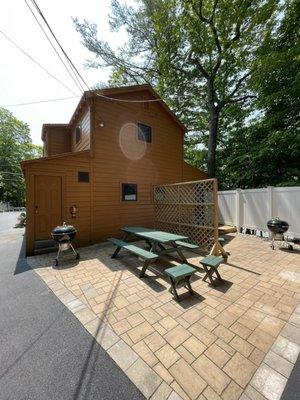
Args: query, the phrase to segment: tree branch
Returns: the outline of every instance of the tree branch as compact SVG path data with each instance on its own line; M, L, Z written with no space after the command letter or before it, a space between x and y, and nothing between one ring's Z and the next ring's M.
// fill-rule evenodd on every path
M192 63L196 65L199 69L202 75L207 79L209 78L209 74L205 69L201 63L197 58L193 58L192 55L192 53L191 52L188 56L188 60Z
M215 0L213 5L213 9L211 19L212 22L214 20L215 12L218 4L218 0Z
M247 73L237 81L237 82L234 89L232 91L228 96L228 98L232 98L236 93L240 87L243 82L251 75L251 71L250 71Z
M225 45L225 48L228 49L231 45L231 44L240 39L241 35L241 23L239 22L237 22L235 28L235 34L231 40ZM244 13L245 15L246 10L250 7L253 1L254 0L248 0L247 4L245 6Z
M203 0L199 1L199 6L198 11L194 5L192 5L192 7L194 11L200 20L201 21L209 26L212 32L217 49L219 55L217 59L216 63L213 68L212 73L213 78L214 78L221 64L222 56L221 58L222 48L219 38L216 27L214 23L214 19L218 3L218 0L214 0L213 8L212 13L210 18L208 18L204 17L202 9L203 5Z
M234 98L228 99L226 103L224 105L231 103L242 102L247 101L245 100L257 98L257 96L255 95L246 95L238 98Z
M207 18L203 16L202 8L203 4L203 1L201 0L199 2L199 9L198 11L193 7L200 20L205 23L210 24L210 19Z
M216 10L218 4L218 0L215 0L214 3L213 7L213 11L210 20L210 24L213 34L218 51L220 54L222 51L222 49L218 35L216 27L214 23L214 19Z

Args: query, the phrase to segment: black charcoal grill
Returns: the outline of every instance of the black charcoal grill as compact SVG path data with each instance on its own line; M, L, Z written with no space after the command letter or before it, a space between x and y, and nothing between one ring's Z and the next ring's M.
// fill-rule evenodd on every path
M270 245L273 250L275 249L275 241L282 242L288 249L292 250L293 246L292 245L288 243L288 239L284 234L289 228L289 224L285 221L282 220L277 217L273 219L272 219L267 222L267 226L271 234L270 235L271 243Z
M79 253L76 252L71 242L75 239L77 231L76 230L72 225L67 225L64 221L63 225L57 227L53 229L51 234L53 239L53 240L57 241L59 246L56 258L55 259L55 263L56 267L58 265L59 257L61 251L65 251L71 248L77 259L81 258L80 257Z

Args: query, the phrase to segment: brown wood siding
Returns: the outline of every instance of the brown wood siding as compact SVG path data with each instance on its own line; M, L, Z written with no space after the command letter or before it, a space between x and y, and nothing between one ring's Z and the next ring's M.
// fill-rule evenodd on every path
M196 180L209 179L209 175L205 172L195 167L188 164L189 163L184 162L183 165L183 181L191 181Z
M61 176L63 180L62 201L62 221L74 225L78 231L75 244L82 246L91 243L90 221L91 217L91 204L90 187L91 183L78 182L78 171L90 172L90 160L87 155L76 154L59 158L48 159L43 159L25 165L25 169L27 197L27 220L28 222L26 230L27 240L27 253L31 254L33 250L34 242L34 176L38 175ZM76 204L77 210L77 214L75 219L71 218L69 207ZM49 232L49 238L51 238L51 232Z
M70 151L70 139L66 127L58 127L52 126L54 127L47 127L46 133L45 136L45 140L44 149L45 147L44 155L46 156L50 156L63 153L66 153Z
M208 176L201 171L183 162L183 148L184 130L158 102L148 103L131 103L115 102L95 97L76 112L69 127L71 152L91 147L91 151L50 159L24 163L27 191L27 254L32 253L34 242L33 224L34 220L34 176L40 174L57 175L62 176L63 186L62 202L63 206L63 220L73 225L79 230L75 244L80 246L105 240L110 236L120 236L120 227L127 225L154 226L153 185L201 179ZM121 198L121 183L134 183L138 186L137 201L123 202ZM137 138L137 122L152 126L152 143L147 143ZM154 97L147 90L143 91L118 94L119 99L150 99ZM83 135L82 141L75 146L75 126L82 121ZM79 183L77 179L78 171L90 172L90 183ZM72 219L68 209L75 204L78 210L76 219Z
M95 242L104 240L109 236L120 235L119 228L126 225L154 226L154 213L152 193L154 184L163 183L177 182L182 180L183 156L183 131L158 103L128 103L108 102L97 98L95 101L96 113L94 114L95 122L94 138L95 142L93 165L94 174L93 195L93 209L94 227L92 235ZM134 183L138 185L138 199L134 202L122 202L121 197L121 183ZM138 140L137 135L137 122L139 122L152 126L152 142L148 143ZM141 98L142 92L121 95L125 98ZM104 125L103 129L99 125L100 117ZM145 92L145 98L149 98L149 94Z
M90 149L90 108L88 107L85 111L83 115L80 119L78 119L76 123L72 129L71 137L71 141L72 151L78 151ZM81 139L77 144L76 141L76 127L79 123L81 126Z

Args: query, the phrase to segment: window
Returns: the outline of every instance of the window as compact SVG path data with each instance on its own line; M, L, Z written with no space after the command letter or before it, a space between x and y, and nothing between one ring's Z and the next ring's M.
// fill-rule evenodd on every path
M77 125L79 126L76 126L75 135L76 143L78 143L81 139L82 134L82 130L81 125Z
M78 182L89 182L89 172L84 172L80 171L79 173L78 171Z
M152 129L150 126L140 123L138 123L138 139L146 142L151 143L152 141Z
M122 183L122 201L137 201L137 184L126 183Z

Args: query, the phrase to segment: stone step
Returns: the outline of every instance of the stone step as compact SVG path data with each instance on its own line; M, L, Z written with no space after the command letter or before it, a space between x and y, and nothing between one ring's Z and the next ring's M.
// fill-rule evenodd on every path
M34 251L34 255L47 254L45 253L57 252L58 248L58 243L52 239L47 239L49 240L40 240L35 242Z
M218 231L219 229L219 234L223 234L232 233L236 232L237 230L235 226L225 225L221 225L220 227L219 225Z
M58 250L58 245L57 247L53 247L43 248L34 249L34 255L38 255L57 252Z
M58 247L57 242L52 239L47 239L45 240L41 240L35 241L35 249L39 249L49 247L54 247L52 246Z

